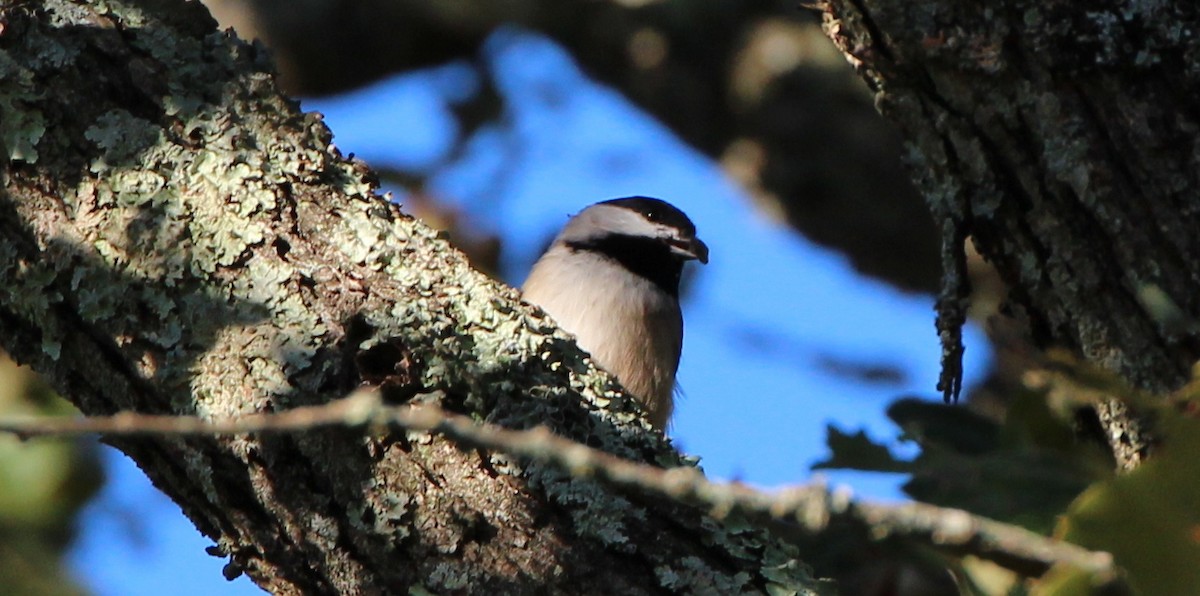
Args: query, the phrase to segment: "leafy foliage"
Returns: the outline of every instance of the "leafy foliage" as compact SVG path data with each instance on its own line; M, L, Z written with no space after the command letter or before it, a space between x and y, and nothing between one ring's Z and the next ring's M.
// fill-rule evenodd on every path
M905 439L919 444L922 452L913 460L900 460L885 445L871 441L862 430L850 435L830 426L828 441L832 456L814 467L824 469L837 468L884 472L904 472L912 476L902 489L913 499L942 506L958 508L1048 534L1067 505L1090 484L1107 477L1112 466L1102 447L1077 441L1069 421L1051 411L1042 393L1030 391L1016 397L1004 422L998 422L965 408L911 398L900 398L889 407L887 414L903 431Z
M79 510L97 491L103 480L94 442L34 441L23 443L13 435L0 436L0 584L4 593L63 596L83 593L65 570L65 555L75 529L74 524ZM52 392L27 369L20 368L0 352L0 415L62 415L74 413L75 409Z
M968 408L902 397L891 405L887 414L903 431L903 439L917 443L921 454L910 460L898 459L886 445L872 441L864 432L848 433L829 427L830 457L815 467L911 473L904 492L916 500L965 510L1055 536L1095 550L1112 553L1134 594L1200 594L1200 495L1200 477L1196 463L1200 458L1200 381L1195 381L1171 397L1143 395L1107 372L1052 355L1048 367L1012 396L1004 421L992 420ZM1113 461L1105 447L1081 434L1076 414L1103 399L1119 399L1152 425L1160 441L1149 460L1130 473L1115 475ZM1054 568L1034 584L1010 583L1008 589L1026 593L1066 595L1097 593L1088 576L1070 568ZM949 568L961 576L960 587L981 593L973 560L948 561Z
M1200 496L1200 476L1197 472L1197 456L1200 452L1200 421L1192 413L1161 405L1157 410L1157 428L1164 439L1152 458L1136 470L1091 487L1071 505L1059 528L1058 536L1087 547L1112 552L1118 564L1126 570L1131 586L1140 594L1200 594Z

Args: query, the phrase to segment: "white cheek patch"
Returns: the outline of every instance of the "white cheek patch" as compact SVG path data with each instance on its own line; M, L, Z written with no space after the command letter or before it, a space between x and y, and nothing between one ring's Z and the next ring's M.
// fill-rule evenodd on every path
M645 237L649 238L674 237L679 233L672 228L650 222L639 213L628 209L606 205L596 205L583 211L570 222L563 233L564 239L570 240L600 237L609 234Z

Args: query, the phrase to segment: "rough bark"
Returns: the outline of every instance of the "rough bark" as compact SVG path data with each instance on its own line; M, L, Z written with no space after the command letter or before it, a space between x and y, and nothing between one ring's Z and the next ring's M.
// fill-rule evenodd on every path
M558 433L633 459L671 466L686 463L637 413L635 405L542 315L519 303L515 292L470 269L460 253L376 194L365 168L338 155L323 124L278 93L261 51L220 33L199 5L162 0L141 2L5 4L0 10L0 133L6 159L0 201L0 342L15 358L31 365L88 415L124 410L220 417L320 403L342 396L361 383L379 384L392 401L429 401L506 426L550 425ZM557 470L512 461L498 454L464 450L439 437L348 428L287 435L199 439L113 439L230 559L229 573L244 572L275 593L532 593L758 592L780 587L806 591L813 585L791 550L756 530L720 525L693 508L576 480Z
M870 0L832 0L824 4L827 30L875 91L879 109L903 129L917 182L939 221L946 222L943 239L949 260L958 259L967 235L1001 272L1041 343L1067 346L1147 390L1162 391L1180 386L1200 352L1195 318L1200 312L1200 209L1195 197L1200 120L1194 101L1200 88L1199 8L1192 2L1024 2L961 3L947 0L904 3ZM1111 423L1109 430L1119 444L1126 431Z

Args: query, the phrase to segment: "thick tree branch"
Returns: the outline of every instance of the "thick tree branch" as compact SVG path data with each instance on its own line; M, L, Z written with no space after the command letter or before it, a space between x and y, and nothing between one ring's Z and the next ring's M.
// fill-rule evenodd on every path
M221 419L327 403L365 382L378 386L389 403L428 402L511 428L544 424L559 434L634 460L675 467L684 460L642 420L637 406L542 314L519 302L516 293L471 270L463 256L375 192L366 168L337 154L326 127L278 92L260 51L219 32L198 4L169 1L85 3L49 1L0 7L0 140L5 156L0 206L0 343L16 360L29 364L89 416L122 411ZM607 591L632 594L678 591L759 592L780 588L808 593L817 587L791 547L755 529L724 527L694 508L646 495L624 495L542 465L517 466L501 454L465 452L441 436L412 439L401 432L366 435L343 427L302 433L205 437L110 437L190 519L262 587L276 593L574 593L602 577Z

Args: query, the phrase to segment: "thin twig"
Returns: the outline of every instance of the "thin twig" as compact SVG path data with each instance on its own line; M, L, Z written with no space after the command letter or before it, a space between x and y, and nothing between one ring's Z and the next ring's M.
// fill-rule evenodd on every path
M16 416L0 417L0 432L12 433L23 439L35 437L65 437L92 434L102 434L126 436L146 435L165 436L207 436L264 432L292 432L331 426L350 426L363 423L378 412L381 406L377 394L370 390L362 390L323 405L298 407L278 412L253 414L232 418L208 420L195 416L154 415L125 411L113 415L75 418L36 416Z
M328 426L391 425L409 430L438 433L466 446L498 451L557 466L577 477L591 477L616 486L660 493L676 500L706 506L718 519L735 510L754 518L768 518L793 522L812 532L822 531L834 517L854 519L870 528L873 537L899 536L960 553L970 553L1028 575L1039 575L1055 564L1070 564L1106 580L1116 575L1111 554L1093 551L960 510L917 503L886 505L851 501L848 496L818 484L788 488L771 494L736 483L713 483L695 468L685 467L666 469L626 460L558 436L543 427L526 430L514 430L476 422L464 416L447 413L434 406L385 406L374 390L360 390L343 399L319 406L306 406L275 413L248 415L241 418L209 421L189 416L157 416L124 412L109 417L0 419L0 431L28 437L92 434L179 436L238 434L260 432L293 432Z

